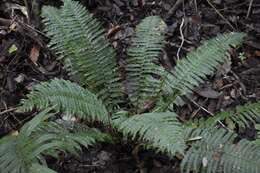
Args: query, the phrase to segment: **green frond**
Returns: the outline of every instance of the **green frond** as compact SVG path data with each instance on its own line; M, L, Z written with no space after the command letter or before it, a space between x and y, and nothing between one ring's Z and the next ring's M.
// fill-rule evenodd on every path
M40 122L53 115L53 114L48 113L51 109L47 109L39 113L37 117L32 120L33 123L27 123L22 127L21 131L17 136L13 135L7 136L1 139L0 140L0 172L21 173L28 173L29 171L30 165L37 162L37 157L32 157L35 150L44 146L44 142L47 140L36 140L35 138L31 138L31 135L33 131L40 123Z
M260 102L255 102L257 103L248 103L242 106L238 106L231 110L227 111L223 111L218 113L212 117L207 118L209 119L203 120L201 119L194 122L192 123L196 126L201 128L206 127L213 127L217 125L220 121L224 122L231 123L238 126L238 127L243 128L250 127L252 123L255 124L256 124L260 117Z
M133 139L138 138L147 142L151 146L161 152L165 152L172 156L174 156L177 152L183 154L186 146L184 139L184 130L181 124L177 119L177 114L170 112L164 112L162 113L146 113L138 115L135 115L127 119L119 124L119 130L122 131L125 136L130 135Z
M259 146L260 146L260 126L259 121L256 125L255 123L255 128L257 132L255 141L253 141L254 143L255 144Z
M97 141L101 141L105 140L105 134L103 139L102 137L102 133L94 129L86 129L82 128L79 130L72 129L68 129L61 124L54 122L48 122L47 119L54 114L48 113L53 108L49 108L36 115L33 119L25 124L22 128L20 132L17 136L7 136L0 140L0 172L21 173L28 173L33 165L34 164L39 164L46 165L43 155L49 155L54 157L58 157L58 153L62 151L70 153L77 155L81 150L81 146L88 147L92 145ZM47 171L49 169L42 167L38 169L43 169Z
M104 122L109 122L109 116L107 111L104 105L96 96L86 89L81 87L75 83L61 79L54 79L48 82L43 82L35 86L31 92L27 95L27 99L22 100L20 109L26 111L31 110L35 107L41 109L47 108L51 106L55 106L55 109L60 112L63 112L69 115L73 115L82 118L90 120L98 120Z
M59 9L44 6L42 10L43 21L46 27L45 29L48 35L51 39L50 46L71 69L75 73L80 77L82 84L86 85L89 90L95 93L109 106L114 106L121 100L122 90L121 82L119 80L119 73L115 56L115 52L108 42L105 38L104 31L101 27L101 24L78 2L70 0L64 0L64 5Z
M48 123L44 123L36 129L36 130L32 135L33 137L38 139L47 134L48 136L52 136L51 142L53 143L57 142L58 143L60 142L59 146L54 147L50 148L46 151L43 152L44 155L49 155L58 158L58 155L60 151L73 154L77 156L81 150L81 146L83 146L87 148L90 146L94 145L97 141L100 142L106 141L110 137L107 135L102 133L96 129L94 129L82 126L81 125L81 128L76 127L79 125L75 124L73 126L67 127L69 126L64 126L64 124L53 122L46 122Z
M142 22L137 26L135 34L132 39L131 45L128 49L128 56L126 60L127 63L126 68L126 85L127 89L130 99L135 106L142 108L147 100L152 97L157 95L161 87L161 81L154 77L162 73L162 69L157 65L154 62L158 57L164 45L164 33L167 26L159 16L149 16L142 20Z
M226 173L258 173L260 170L260 147L256 146L251 142L244 140L242 140L235 144L236 135L223 129L205 129L201 130L195 130L195 134L191 135L190 141L193 142L190 148L185 155L185 156L181 163L182 171L187 173L191 172L198 173L217 173L221 172ZM191 140L196 139L198 140Z
M178 61L174 69L171 73L167 72L165 73L164 93L167 98L166 104L162 106L167 106L172 103L176 100L175 93L178 92L178 95L181 96L186 95L192 93L194 89L204 82L208 75L212 75L215 71L221 64L227 60L227 52L231 46L237 46L242 43L245 34L241 33L235 33L231 32L233 33L228 33L209 40L204 42L204 44L195 50L187 54L186 58L184 58ZM170 96L173 95L173 97Z

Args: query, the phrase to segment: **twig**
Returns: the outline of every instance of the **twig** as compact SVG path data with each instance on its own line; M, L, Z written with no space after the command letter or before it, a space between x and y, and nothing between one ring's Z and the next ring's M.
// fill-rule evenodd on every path
M31 26L20 21L18 21L19 24L25 26L23 27L27 27L27 29L30 29L38 33L47 38L49 38L46 34L35 28L34 28Z
M177 0L175 4L173 6L169 11L168 13L168 17L167 18L173 17L172 16L177 9L184 1L185 0Z
M255 0L251 0L248 8L246 19L248 19L249 16L251 11L253 2Z
M181 41L182 39L180 47L178 48L177 55L177 61L179 61L180 57L179 58L180 51L183 46L185 39L184 40L183 30L182 32L184 23L184 18L182 18L182 21L180 27L179 31L180 29Z
M1 112L0 111L0 115L2 115L16 110L18 108L10 108Z
M234 30L235 30L235 29L231 23L217 10L219 9L215 9L217 8L209 1L211 0L207 0L208 4L212 7L221 18L226 21L229 26Z
M28 23L31 24L30 13L29 5L27 0L24 0L24 3L27 11L28 17Z
M194 0L195 9L196 15L198 13L197 0Z
M199 108L193 112L192 111L191 118L194 118L196 115L201 109L201 107L197 107ZM202 104L204 105L208 100L208 97L206 100L205 98L205 102L204 100Z
M191 102L200 108L201 109L208 113L209 115L214 116L214 114L199 104L197 103L192 99L189 100L193 101ZM219 120L216 121L224 128L230 131L233 131L227 127Z
M0 18L0 24L2 25L9 26L10 25L12 21L8 19Z

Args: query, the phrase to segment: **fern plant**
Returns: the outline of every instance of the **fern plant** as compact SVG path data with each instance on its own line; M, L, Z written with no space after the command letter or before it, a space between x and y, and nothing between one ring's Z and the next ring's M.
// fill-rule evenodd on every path
M51 7L44 7L42 11L43 20L47 34L52 38L49 46L56 51L60 58L58 59L64 60L71 71L79 76L81 83L87 87L91 91L95 93L106 103L108 107L113 107L120 101L123 94L121 82L120 83L118 68L116 63L115 52L105 39L103 35L104 31L101 27L100 23L87 12L81 4L68 0L64 0L64 4L61 10Z
M216 172L233 173L256 173L260 171L259 159L260 153L260 146L258 146L253 143L246 140L242 140L235 143L236 134L227 131L223 129L210 128L205 128L201 129L197 129L193 131L188 135L192 138L196 138L200 137L200 140L196 140L191 143L191 146L185 155L182 161L181 167L183 172L210 173Z
M25 124L21 129L18 135L13 135L7 136L0 140L0 162L1 160L0 168L0 172L25 173L29 173L40 172L55 172L48 168L44 159L44 155L49 155L58 158L58 153L61 151L72 153L76 155L81 151L81 146L88 147L92 145L97 141L101 141L105 140L106 136L97 130L84 128L78 129L73 127L70 130L62 124L57 122L48 121L48 118L54 115L50 111L54 109L51 107L44 110L38 114L30 121Z
M199 119L193 120L188 123L194 127L202 128L205 127L214 127L222 122L224 123L225 122L229 123L234 129L233 125L243 129L247 127L249 127L253 124L257 124L260 117L260 102L255 102L257 103L248 103L244 105L235 107L231 110L217 113L214 117L210 117L206 119Z
M244 34L238 33L228 33L221 36L219 36L206 42L196 50L189 53L185 58L180 60L176 65L173 71L165 73L165 77L163 97L165 99L160 104L159 108L162 110L168 109L171 104L176 100L176 95L180 96L184 96L192 93L194 89L204 82L208 75L212 75L219 66L224 63L227 59L227 51L231 46L235 46L240 43L244 36Z
M236 138L235 132L215 127L216 123L225 119L230 119L239 126L244 127L251 123L256 123L259 115L259 103L247 104L242 107L238 107L233 111L217 113L212 124L207 120L191 127L179 121L178 116L170 106L183 96L189 94L221 65L228 58L227 53L230 46L236 47L243 42L244 33L227 33L205 42L196 50L188 54L186 58L180 59L173 71L168 71L158 64L158 57L163 48L164 34L167 26L159 16L151 16L143 19L137 27L130 46L127 51L128 56L126 60L125 79L119 72L115 52L109 44L100 23L79 3L71 0L63 0L64 4L61 8L43 7L42 14L46 33L51 38L50 47L73 75L79 77L81 85L61 79L56 79L38 84L33 89L21 103L19 109L23 111L30 111L36 108L43 111L21 129L18 136L8 136L0 140L0 172L15 172L20 173L35 170L39 172L53 172L46 167L43 155L49 155L57 158L57 153L62 151L77 154L82 146L86 147L93 144L97 141L106 141L108 136L96 130L82 127L73 122L73 126L61 124L48 119L50 110L62 113L62 116L72 116L85 121L98 121L119 131L125 136L129 136L143 143L159 152L167 153L171 158L177 154L183 156L182 165L182 172L201 172L214 173L218 172L231 173L235 172L250 173L260 172L259 167L260 159L258 146L254 143ZM153 108L147 109L147 104L154 104ZM28 147L22 148L20 147L29 143ZM131 104L125 106L129 100ZM243 159L242 155L248 157ZM17 147L22 149L17 151Z

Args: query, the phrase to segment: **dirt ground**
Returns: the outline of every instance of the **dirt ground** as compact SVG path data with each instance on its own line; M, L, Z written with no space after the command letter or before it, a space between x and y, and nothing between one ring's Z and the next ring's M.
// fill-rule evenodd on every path
M213 37L221 33L232 31L247 33L246 40L241 48L230 52L232 63L226 63L196 91L192 97L191 102L178 110L181 119L185 120L192 117L209 116L203 109L213 112L229 109L236 105L242 104L246 102L260 100L260 0L254 0L143 0L80 0L82 4L98 18L106 29L107 37L117 52L118 63L123 65L126 54L126 50L135 27L145 16L154 15L160 15L168 25L166 46L160 59L167 68L172 69L175 65L178 49L180 50L179 57L184 57L186 53L199 46L202 41ZM43 5L50 5L58 7L62 3L57 0L1 0L0 5L0 138L14 130L18 129L34 115L32 112L24 113L15 113L15 108L36 83L56 77L70 78L61 63L57 61L55 55L46 46L49 40L42 31L43 27L41 23L40 10ZM146 173L179 173L179 159L170 159L165 155L146 150L142 150L137 153L139 146L135 143L119 143L114 145L101 144L84 152L80 158L68 156L62 156L60 160L47 159L51 167L62 173L85 173L89 172L108 173L131 173L135 172ZM255 129L247 129L239 134L244 138L254 138ZM184 34L182 38L180 31ZM180 46L183 40L184 44Z

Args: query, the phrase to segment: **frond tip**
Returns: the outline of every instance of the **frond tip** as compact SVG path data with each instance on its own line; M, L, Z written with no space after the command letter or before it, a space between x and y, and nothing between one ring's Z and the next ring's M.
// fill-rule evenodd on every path
M59 59L66 63L66 65L72 73L74 73L79 77L82 84L87 86L90 91L98 95L98 96L104 103L110 107L116 106L118 102L123 94L115 55L115 51L105 38L104 30L99 22L87 11L83 5L76 1L68 0L64 0L64 5L58 9L48 6L44 6L42 10L43 21L47 35L51 38L49 45L51 49L53 49L59 57Z
M196 134L202 138L192 144L191 148L186 153L181 165L182 171L187 173L191 172L198 173L217 173L221 172L226 173L259 173L260 169L260 147L246 140L242 140L235 144L236 135L223 129L203 129L201 132Z
M69 115L73 115L82 118L92 120L98 120L104 122L108 122L109 118L108 113L103 103L93 94L89 91L81 87L75 83L61 79L54 79L48 82L43 82L35 86L31 92L27 95L27 99L22 100L20 109L26 111L31 110L35 107L41 109L47 108L50 106L57 106L54 108L58 111L66 113Z
M227 52L230 48L230 46L237 46L241 44L245 35L244 33L235 33L231 32L217 37L204 42L201 46L194 51L188 53L186 57L178 61L174 69L171 73L166 72L165 76L164 91L164 95L168 98L167 101L166 108L170 104L174 102L176 98L174 97L177 91L179 96L183 96L192 93L194 89L204 82L208 75L213 75L216 69L223 63L227 60ZM173 99L170 98L172 94Z
M201 119L198 120L193 122L193 126L194 125L201 128L206 127L212 127L216 126L219 121L223 121L227 120L231 122L241 128L243 128L250 127L251 123L253 124L257 124L257 122L260 117L260 102L257 102L253 103L246 103L248 104L238 106L231 110L227 111L223 111L218 113L213 117L209 117L209 118L205 120Z
M96 130L88 128L75 129L73 128L68 129L67 127L62 124L55 122L49 122L48 119L54 114L49 112L53 109L52 108L46 109L38 114L30 121L25 124L21 129L18 135L11 135L0 139L0 173L33 173L44 172L55 173L46 167L46 162L44 158L47 155L58 158L60 152L64 152L71 153L77 155L81 150L81 146L87 147L92 146L95 142L104 140L108 136Z
M126 86L130 99L134 105L140 108L144 107L144 102L154 96L159 92L160 86L160 81L154 77L159 75L161 70L160 66L156 65L153 61L159 58L158 57L164 45L164 34L166 29L166 25L163 21L159 16L149 16L142 20L142 22L137 26L135 35L132 39L132 45L127 49L128 55L126 62L127 62L126 69Z
M141 140L145 140L152 147L156 149L161 152L165 152L172 156L174 156L177 152L183 154L186 146L184 139L183 128L181 124L177 119L177 114L170 112L165 112L163 113L147 113L133 116L120 123L119 130L123 132L124 135L129 135L136 139L136 137Z

